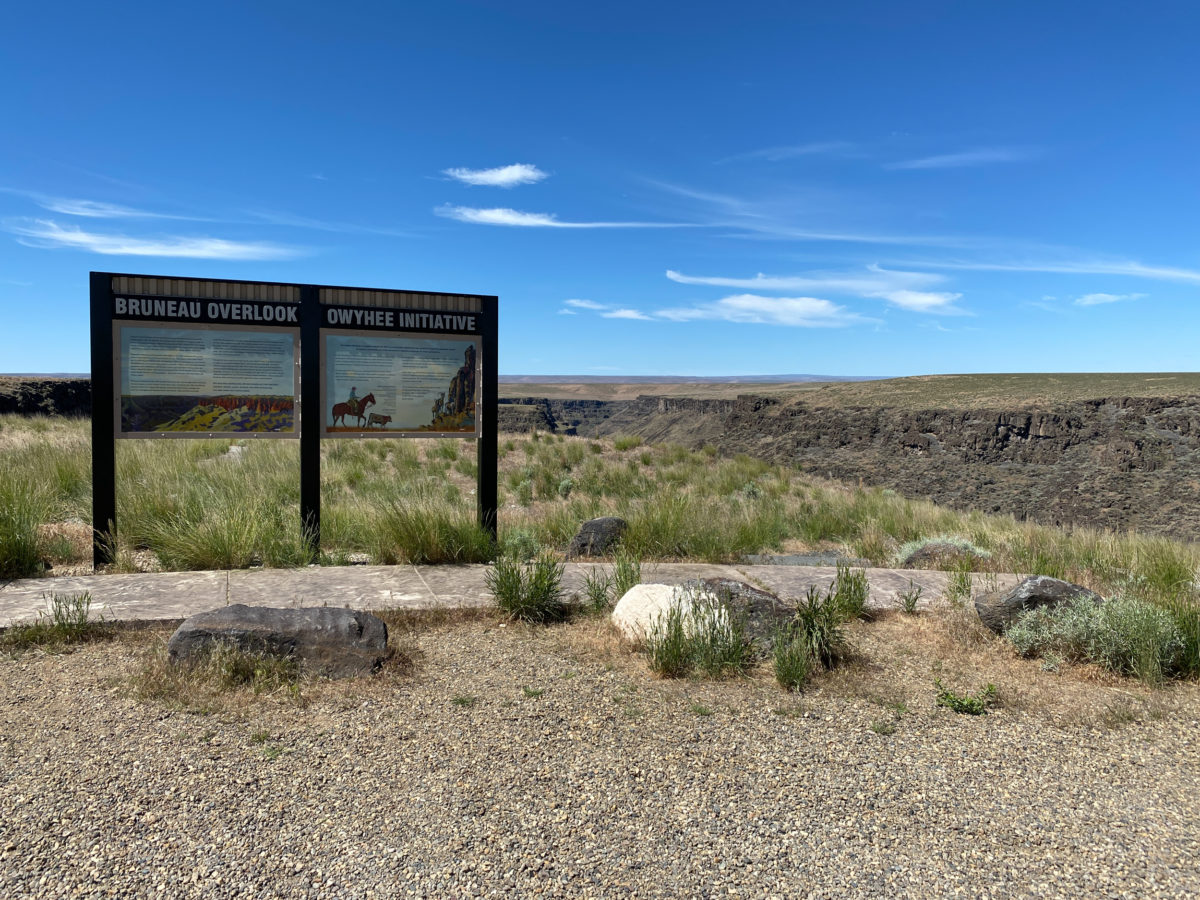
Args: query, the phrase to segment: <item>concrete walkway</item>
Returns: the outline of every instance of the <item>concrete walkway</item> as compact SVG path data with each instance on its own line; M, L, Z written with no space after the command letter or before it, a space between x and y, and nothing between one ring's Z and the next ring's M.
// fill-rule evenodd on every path
M332 606L372 609L462 608L488 606L493 599L485 584L486 565L456 566L356 566L100 575L15 580L0 583L0 627L33 620L47 613L51 594L91 593L93 614L110 621L178 621L196 613L235 603L279 607ZM836 577L836 568L824 567L647 563L642 565L642 582L676 584L695 578L721 577L751 582L786 599L803 597L810 585L824 590ZM892 608L911 583L922 587L922 607L942 598L950 576L943 572L868 568L866 572L870 587L869 607ZM603 563L568 563L563 578L565 595L583 594L584 577L596 568L611 572L611 566ZM1008 587L1020 579L1016 575L995 575L997 586ZM975 575L976 585L981 587L983 576Z

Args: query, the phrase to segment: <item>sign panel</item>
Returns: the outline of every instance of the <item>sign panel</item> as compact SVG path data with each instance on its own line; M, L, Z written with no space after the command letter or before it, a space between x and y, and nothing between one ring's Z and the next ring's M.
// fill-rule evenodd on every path
M430 336L322 330L323 386L322 436L394 436L398 437L477 436L480 422L477 412L480 359L478 338L464 336Z
M114 322L114 380L118 385L115 415L117 437L176 436L253 436L296 437L299 433L296 413L298 389L297 351L299 331L294 329Z

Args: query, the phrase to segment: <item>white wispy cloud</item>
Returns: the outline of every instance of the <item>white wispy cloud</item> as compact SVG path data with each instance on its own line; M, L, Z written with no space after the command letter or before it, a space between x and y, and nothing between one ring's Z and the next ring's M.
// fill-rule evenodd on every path
M1126 276L1157 280L1200 284L1200 270L1163 266L1146 265L1132 260L1085 260L1006 262L971 261L912 261L904 264L952 270L1026 272L1065 274L1106 275Z
M575 311L570 309L563 308L556 311L560 315L567 315L574 316L579 314Z
M565 305L577 308L591 310L605 310L611 308L607 305L584 299L568 299L564 301Z
M1123 301L1136 300L1145 298L1148 294L1140 293L1119 294L1103 293L1091 293L1079 297L1074 300L1075 304L1081 306L1090 306L1114 303Z
M12 188L0 188L0 192L25 197L47 211L84 218L113 219L159 219L185 221L210 221L198 217L150 211L102 201L60 197L45 194L38 192Z
M289 259L302 255L302 249L268 242L236 241L218 238L166 235L147 238L116 234L105 234L87 231L75 226L62 226L50 220L22 220L5 222L4 229L16 235L18 242L26 246L45 249L73 249L105 255L115 255L234 260L272 260Z
M907 290L896 290L867 295L877 297L906 310L917 312L945 314L963 314L963 310L952 305L963 296L959 293L943 292L927 292Z
M550 175L531 164L513 164L505 166L485 169L451 168L443 170L443 174L464 184L475 186L487 186L505 188L510 188L521 185L538 183Z
M647 321L652 320L652 317L638 310L629 308L620 308L600 313L603 318L625 319L636 320L643 320Z
M856 145L846 141L838 140L834 141L812 142L790 145L769 147L737 154L719 160L720 163L735 161L759 159L772 162L817 155L826 155L844 153L854 149Z
M760 273L752 278L707 277L690 276L671 270L666 273L669 279L682 284L705 285L767 291L797 291L859 296L863 298L882 299L900 308L917 312L945 314L963 314L963 310L952 305L963 296L958 293L925 290L945 281L945 276L935 273L893 270L872 263L863 269L846 272L812 272L794 276L768 276Z
M971 167L1027 160L1036 156L1036 151L1031 148L1005 147L989 147L948 154L944 154L894 162L883 165L885 169L896 170L917 170Z
M696 227L685 223L651 222L576 222L559 220L555 214L525 212L506 208L494 208L486 209L447 205L434 208L436 215L466 223L518 227L569 228L580 229L609 228L667 228Z
M743 324L765 324L795 327L842 327L875 321L854 313L828 300L808 297L769 297L752 294L741 294L723 298L714 302L659 310L654 315L672 321L717 320Z

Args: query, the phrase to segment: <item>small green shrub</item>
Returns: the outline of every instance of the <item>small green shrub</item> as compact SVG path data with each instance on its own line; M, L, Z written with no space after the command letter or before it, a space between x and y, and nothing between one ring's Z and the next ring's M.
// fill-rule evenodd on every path
M825 668L832 668L842 659L848 649L843 627L844 623L839 609L829 593L823 596L815 586L810 586L805 597L798 605L790 626L793 630L793 639L799 641L813 662Z
M612 602L613 579L611 575L597 568L593 567L589 573L584 576L584 590L589 611L598 614L607 612Z
M950 709L956 713L972 715L985 715L990 707L997 702L997 690L994 684L989 683L975 695L959 694L945 687L938 678L934 683L937 690L936 704Z
M528 506L532 504L534 496L534 488L532 480L524 479L516 487L517 500L521 506Z
M33 623L13 625L0 636L0 645L8 649L18 650L36 646L58 646L85 642L109 636L110 630L104 623L90 620L91 594L87 591L75 594L43 593L42 598L48 602L49 612L40 614L38 619Z
M689 672L692 666L691 646L685 628L685 617L682 605L674 602L654 623L645 643L651 669L661 676L671 678L681 677Z
M953 607L962 607L971 599L973 588L972 574L970 568L960 567L951 573L948 579L946 594L946 598Z
M516 528L510 530L506 530L500 544L499 555L513 557L523 561L529 560L539 553L541 547L535 535L530 530Z
M792 621L777 628L774 634L773 647L773 665L776 681L785 690L790 692L802 689L812 669L813 663L809 645L796 622Z
M714 678L744 672L753 662L754 652L752 643L746 635L746 615L735 610L726 598L698 591L693 593L689 618L689 637L691 645L691 656L695 666L708 676Z
M389 565L404 562L415 564L471 563L488 561L495 555L495 548L489 533L481 528L470 512L435 500L406 501L397 499L385 505L375 516L371 550L373 558L381 564Z
M708 677L716 678L745 671L754 662L755 650L753 643L746 634L746 615L734 610L726 597L716 596L702 589L689 589L688 593L672 604L655 622L647 641L651 669L666 677L679 677L697 668Z
M902 612L908 615L914 615L917 613L918 603L921 597L922 591L921 586L917 585L910 579L909 584L909 588L905 591L899 592L898 597Z
M612 581L613 595L618 600L633 587L641 583L641 560L635 555L621 546L615 554Z
M832 587L832 600L841 619L847 622L865 617L867 610L867 602L869 594L869 586L865 571L861 569L852 569L840 562L837 565L837 574Z
M557 488L557 493L560 498L564 499L568 499L574 487L574 481L569 477L564 477L559 482Z
M1136 677L1149 685L1189 673L1189 639L1171 609L1132 597L1117 597L1099 605L1083 597L1054 607L1041 607L1024 612L1004 634L1023 657L1043 657L1054 654L1066 660L1092 662L1119 674Z
M643 437L636 435L621 435L615 437L613 441L614 449L621 452L639 447L643 444Z
M561 580L565 566L549 553L542 553L527 565L510 556L500 556L485 576L486 585L495 597L497 606L512 619L535 624L541 624L561 620L566 615L566 606L561 597Z
M43 570L38 525L46 520L48 505L46 498L30 484L22 483L10 473L0 474L0 578L21 578L40 575Z

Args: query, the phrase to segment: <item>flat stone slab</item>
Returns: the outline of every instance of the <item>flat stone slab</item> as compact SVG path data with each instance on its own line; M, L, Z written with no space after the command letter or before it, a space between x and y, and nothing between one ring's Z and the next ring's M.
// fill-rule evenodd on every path
M173 620L183 618L198 610L227 604L228 573L224 571L116 574L24 579L7 582L0 589L0 628L16 622L33 621L49 610L48 598L52 593L65 594L91 593L91 616L111 621L142 620Z
M255 606L298 607L313 606L334 606L361 609L384 609L436 605L437 599L413 566L363 566L355 565L334 567L311 566L300 569L266 569L236 570L229 572L228 602Z
M925 608L945 599L951 573L939 571L865 568L869 588L867 607L880 610L898 608L900 594L909 590L910 586L922 588L918 608ZM744 566L739 568L747 581L760 585L785 601L803 599L811 585L824 592L837 577L837 567L759 566ZM972 574L973 594L991 586L990 579L994 577L997 589L1009 588L1019 582L1022 576L1010 574L988 575L976 573Z
M0 627L35 619L47 610L49 594L91 592L93 613L111 621L181 620L202 611L232 604L284 607L320 606L377 609L474 608L490 606L494 601L485 584L486 565L403 566L356 566L79 576L16 580L0 584ZM697 563L643 563L641 575L644 583L680 584L692 580L717 578L747 581L783 598L801 599L811 584L824 591L837 575L836 567L726 565ZM866 568L872 608L895 608L900 594L912 584L922 587L922 607L942 599L950 576L946 572ZM563 580L564 595L583 594L584 579L595 569L611 573L614 565L598 561L565 564ZM973 575L975 593L990 589L993 576L998 590L1016 585L1022 575L981 576Z

